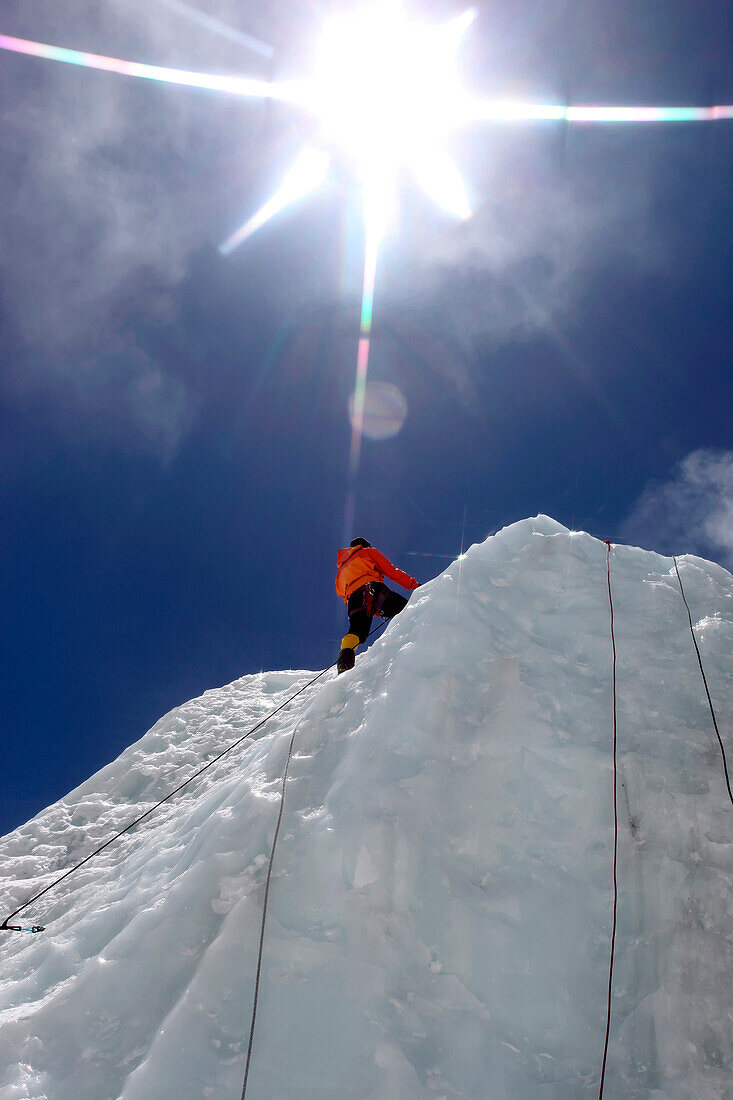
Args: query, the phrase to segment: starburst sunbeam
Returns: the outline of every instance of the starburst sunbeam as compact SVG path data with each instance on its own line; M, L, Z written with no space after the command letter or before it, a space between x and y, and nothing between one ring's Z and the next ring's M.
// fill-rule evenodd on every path
M274 53L273 48L267 44L230 26L223 22L201 11L196 7L187 3L183 0L154 0L158 4L215 34L225 38L265 58L272 58Z
M548 122L620 124L713 122L733 118L733 106L576 106L503 100L481 101L462 89L456 60L459 46L475 15L471 10L442 26L410 22L396 0L379 0L363 11L341 16L326 24L311 76L282 83L174 69L82 52L0 34L0 49L140 78L247 97L281 100L315 117L318 147L304 151L276 193L219 247L227 255L284 208L317 188L326 178L332 150L349 160L364 197L365 251L349 465L349 485L345 523L347 533L354 514L355 487L360 459L379 246L395 212L395 190L406 173L441 207L461 220L470 217L471 208L463 179L447 148L450 137L460 128L484 122L544 121ZM162 0L173 8L189 8L182 0Z
M323 182L328 171L330 158L325 152L313 149L306 149L291 168L278 191L243 225L218 247L223 256L229 254L279 212L313 191Z
M90 53L0 34L0 49L73 65L110 72L122 75L247 97L279 99L293 102L294 96L293 89L287 85L236 76L218 75L158 66Z
M275 83L231 75L221 75L164 67L85 52L12 36L0 34L0 49L54 61L146 79L244 96L279 99L305 106L302 82ZM655 106L574 106L505 100L480 101L466 98L455 127L477 121L496 121L547 120L551 121L640 123L717 121L733 119L733 105L659 107Z

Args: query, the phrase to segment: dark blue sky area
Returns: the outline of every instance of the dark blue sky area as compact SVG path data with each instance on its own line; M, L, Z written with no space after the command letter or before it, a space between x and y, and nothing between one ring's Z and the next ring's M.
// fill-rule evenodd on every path
M165 711L208 688L264 668L322 668L335 659L346 620L333 588L334 557L344 532L361 261L359 208L347 169L338 165L326 189L275 220L228 259L215 246L269 195L302 142L302 123L286 111L3 53L0 57L4 258L0 272L2 367L0 420L3 754L0 831L7 831L68 791L145 732ZM702 521L727 502L718 485L731 451L730 351L733 328L730 180L733 176L733 121L702 125L565 128L554 124L474 128L455 141L477 216L457 227L414 190L404 190L401 223L385 244L378 279L371 378L398 387L408 407L403 429L390 440L364 441L353 534L363 534L421 582L437 574L467 544L538 510L605 539L638 539L653 548L702 551L727 563L728 543L706 541ZM462 62L476 91L580 103L733 103L731 16L727 3L579 3L544 0L507 14L482 5ZM0 32L162 64L266 74L262 62L158 5L71 3L61 19L51 3L6 5ZM316 20L308 6L199 2L199 8L273 43L283 76L300 64ZM690 497L682 462L698 451L705 456L711 498ZM677 511L668 524L644 522L654 485ZM422 12L439 20L461 8L431 3Z

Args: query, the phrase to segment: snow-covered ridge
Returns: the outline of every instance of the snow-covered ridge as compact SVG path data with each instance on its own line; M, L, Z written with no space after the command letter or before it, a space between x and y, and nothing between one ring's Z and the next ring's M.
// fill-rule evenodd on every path
M410 1100L444 1098L564 1100L596 1096L605 1017L611 909L611 655L605 545L539 516L500 531L413 595L407 609L343 677L330 674L133 832L123 837L23 916L49 926L41 936L6 935L0 942L0 1100L179 1100L240 1097L250 1017L263 890L289 737L298 727L270 898L262 987L247 1100ZM606 1093L609 1098L730 1098L733 1054L733 811L672 560L631 547L613 547L611 563L618 656L620 899L612 1027ZM0 842L0 894L6 913L170 790L297 690L313 672L250 675L176 709L96 776ZM733 577L712 562L678 558L722 735L733 758Z

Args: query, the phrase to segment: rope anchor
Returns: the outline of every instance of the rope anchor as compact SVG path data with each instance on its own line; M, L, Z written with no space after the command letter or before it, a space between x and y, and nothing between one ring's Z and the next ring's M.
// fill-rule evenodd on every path
M1 924L0 927L0 931L36 933L39 933L45 931L45 926L38 925L26 926Z

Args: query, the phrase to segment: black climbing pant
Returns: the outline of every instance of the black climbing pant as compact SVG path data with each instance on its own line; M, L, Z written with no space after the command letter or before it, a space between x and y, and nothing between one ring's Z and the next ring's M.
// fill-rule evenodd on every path
M370 631L373 617L377 613L389 620L403 610L407 603L407 599L388 588L384 583L374 581L359 588L349 597L347 607L350 632L358 636L360 643L364 643Z

